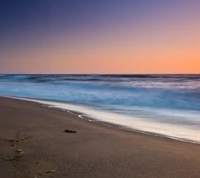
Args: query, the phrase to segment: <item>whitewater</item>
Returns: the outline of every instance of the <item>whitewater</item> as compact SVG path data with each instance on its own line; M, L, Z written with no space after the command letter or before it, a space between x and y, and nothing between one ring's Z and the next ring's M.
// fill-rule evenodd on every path
M120 128L127 129L150 134L167 137L178 140L196 143L200 143L200 75L0 75L0 96L14 97L40 103L48 106L62 109L68 111L76 111L81 113L79 117L88 117L98 121L119 126Z

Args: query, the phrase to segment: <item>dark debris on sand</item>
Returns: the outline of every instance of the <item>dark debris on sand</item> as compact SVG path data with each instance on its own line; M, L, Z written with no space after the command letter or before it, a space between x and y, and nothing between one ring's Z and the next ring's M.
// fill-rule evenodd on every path
M67 133L77 133L77 131L71 130L66 129L64 132Z

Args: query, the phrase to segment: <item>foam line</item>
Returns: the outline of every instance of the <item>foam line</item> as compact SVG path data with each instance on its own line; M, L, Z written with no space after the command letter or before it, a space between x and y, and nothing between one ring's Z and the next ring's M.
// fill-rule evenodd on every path
M31 99L30 99L14 97L6 97L16 99L28 101L39 103L43 105L45 105L51 108L56 108L60 109L65 110L69 113L75 115L77 115L71 111L82 113L83 114L77 114L79 118L83 118L83 116L96 119L97 120L103 122L107 124L111 124L120 126L120 128L128 130L133 130L142 133L147 133L153 135L165 137L176 140L200 144L200 131L198 130L193 130L183 126L180 126L164 123L151 122L147 120L141 118L128 116L126 115L102 111L95 110L88 107L64 103L60 103L56 102Z

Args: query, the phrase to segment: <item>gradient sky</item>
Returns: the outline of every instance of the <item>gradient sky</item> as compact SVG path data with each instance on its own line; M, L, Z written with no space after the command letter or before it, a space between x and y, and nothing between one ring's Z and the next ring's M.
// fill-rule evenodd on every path
M0 73L126 73L130 74L163 73L200 73L200 0L0 0Z

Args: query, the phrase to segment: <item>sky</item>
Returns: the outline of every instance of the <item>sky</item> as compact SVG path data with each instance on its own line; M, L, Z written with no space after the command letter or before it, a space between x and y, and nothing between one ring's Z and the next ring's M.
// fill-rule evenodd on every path
M37 73L94 74L180 74L192 74L200 73L200 0L0 0L0 73Z

